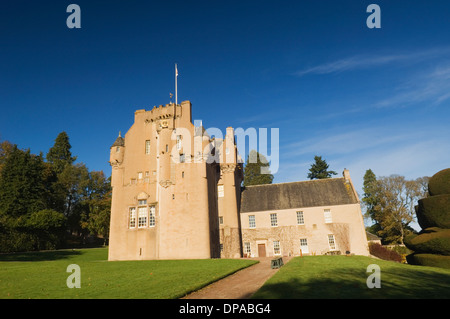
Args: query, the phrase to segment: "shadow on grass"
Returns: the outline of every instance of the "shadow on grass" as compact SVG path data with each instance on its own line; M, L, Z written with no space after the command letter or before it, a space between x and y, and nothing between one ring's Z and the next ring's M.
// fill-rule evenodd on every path
M321 274L319 278L312 278L304 279L300 277L295 277L277 282L268 282L251 298L274 299L400 299L404 298L411 299L443 299L450 298L450 274L436 272L424 271L414 267L410 269L401 269L397 268L385 270L381 269L381 288L368 288L366 282L367 278L372 273L359 273L352 269L339 269L329 273Z
M48 261L64 259L77 255L81 255L82 253L81 251L73 250L56 250L54 251L42 251L30 252L14 253L0 254L0 262L24 262L31 261L29 262L38 261Z

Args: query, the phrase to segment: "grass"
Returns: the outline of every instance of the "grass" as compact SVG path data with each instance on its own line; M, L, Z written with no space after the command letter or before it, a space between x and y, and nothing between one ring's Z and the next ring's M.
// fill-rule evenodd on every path
M436 298L441 299L450 298L450 270L431 267L415 266L361 256L312 256L294 258L285 265L258 290L251 298L259 298L274 299L309 298L347 298L382 299L415 298L427 299ZM368 278L374 272L366 272L369 264L376 264L380 267L381 279L381 288L368 288L366 282Z
M111 299L118 298L125 299L129 298L138 299L171 299L181 297L206 285L254 263L249 260L223 259L191 260L116 261L111 262L107 261L107 248L102 248L95 249L71 250L9 254L0 255L0 299L47 299L86 299L90 298ZM81 275L81 288L68 289L66 281L71 274L66 272L67 267L70 263L80 265Z

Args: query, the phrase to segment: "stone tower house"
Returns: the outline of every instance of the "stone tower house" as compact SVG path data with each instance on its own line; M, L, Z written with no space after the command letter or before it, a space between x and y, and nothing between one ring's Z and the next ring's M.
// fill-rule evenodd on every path
M224 139L213 138L208 135L202 126L195 127L192 122L190 101L185 101L180 104L171 103L148 110L136 110L134 123L123 138L120 134L110 149L110 163L112 167L112 197L109 252L109 260L166 259L236 258L242 256L239 210L240 198L240 185L243 177L242 166L236 147L233 128L228 127Z

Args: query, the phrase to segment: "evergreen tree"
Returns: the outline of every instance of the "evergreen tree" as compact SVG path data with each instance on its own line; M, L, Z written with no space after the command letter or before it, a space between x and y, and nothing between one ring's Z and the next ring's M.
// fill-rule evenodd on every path
M376 176L371 169L367 169L365 174L363 178L363 188L364 194L362 200L366 209L365 216L375 221L375 207L378 203L377 196L377 181Z
M9 153L4 162L0 179L0 213L8 216L11 220L17 221L23 216L46 208L46 202L45 195L47 194L44 176L44 164L42 156L38 156L31 154L29 150L23 151L19 149L15 144Z
M67 133L63 131L63 132L59 133L55 141L54 145L47 154L46 158L48 162L52 164L54 170L58 175L62 172L67 165L71 165L76 159L76 157L72 157L71 151L71 147Z
M326 161L320 156L315 156L314 158L315 162L312 164L310 170L309 168L310 173L308 173L308 177L310 180L317 179L324 179L329 178L333 175L337 175L338 174L334 171L330 171L328 170L329 166Z
M254 150L252 150L249 154L244 170L244 181L243 185L245 186L265 184L271 184L274 178L274 176L270 173L269 166L270 166L266 158L261 154Z

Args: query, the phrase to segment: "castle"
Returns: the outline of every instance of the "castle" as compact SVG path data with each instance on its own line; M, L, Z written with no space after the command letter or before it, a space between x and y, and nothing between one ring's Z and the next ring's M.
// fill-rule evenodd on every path
M309 254L321 254L336 251L345 251L364 255L368 254L367 244L358 197L353 187L348 171L344 171L344 177L325 180L255 186L248 187L242 192L243 164L236 147L234 129L228 126L224 139L210 137L201 125L195 126L192 122L192 105L188 100L178 104L173 103L135 112L134 123L123 138L120 133L110 150L112 197L109 248L109 260L230 258Z

